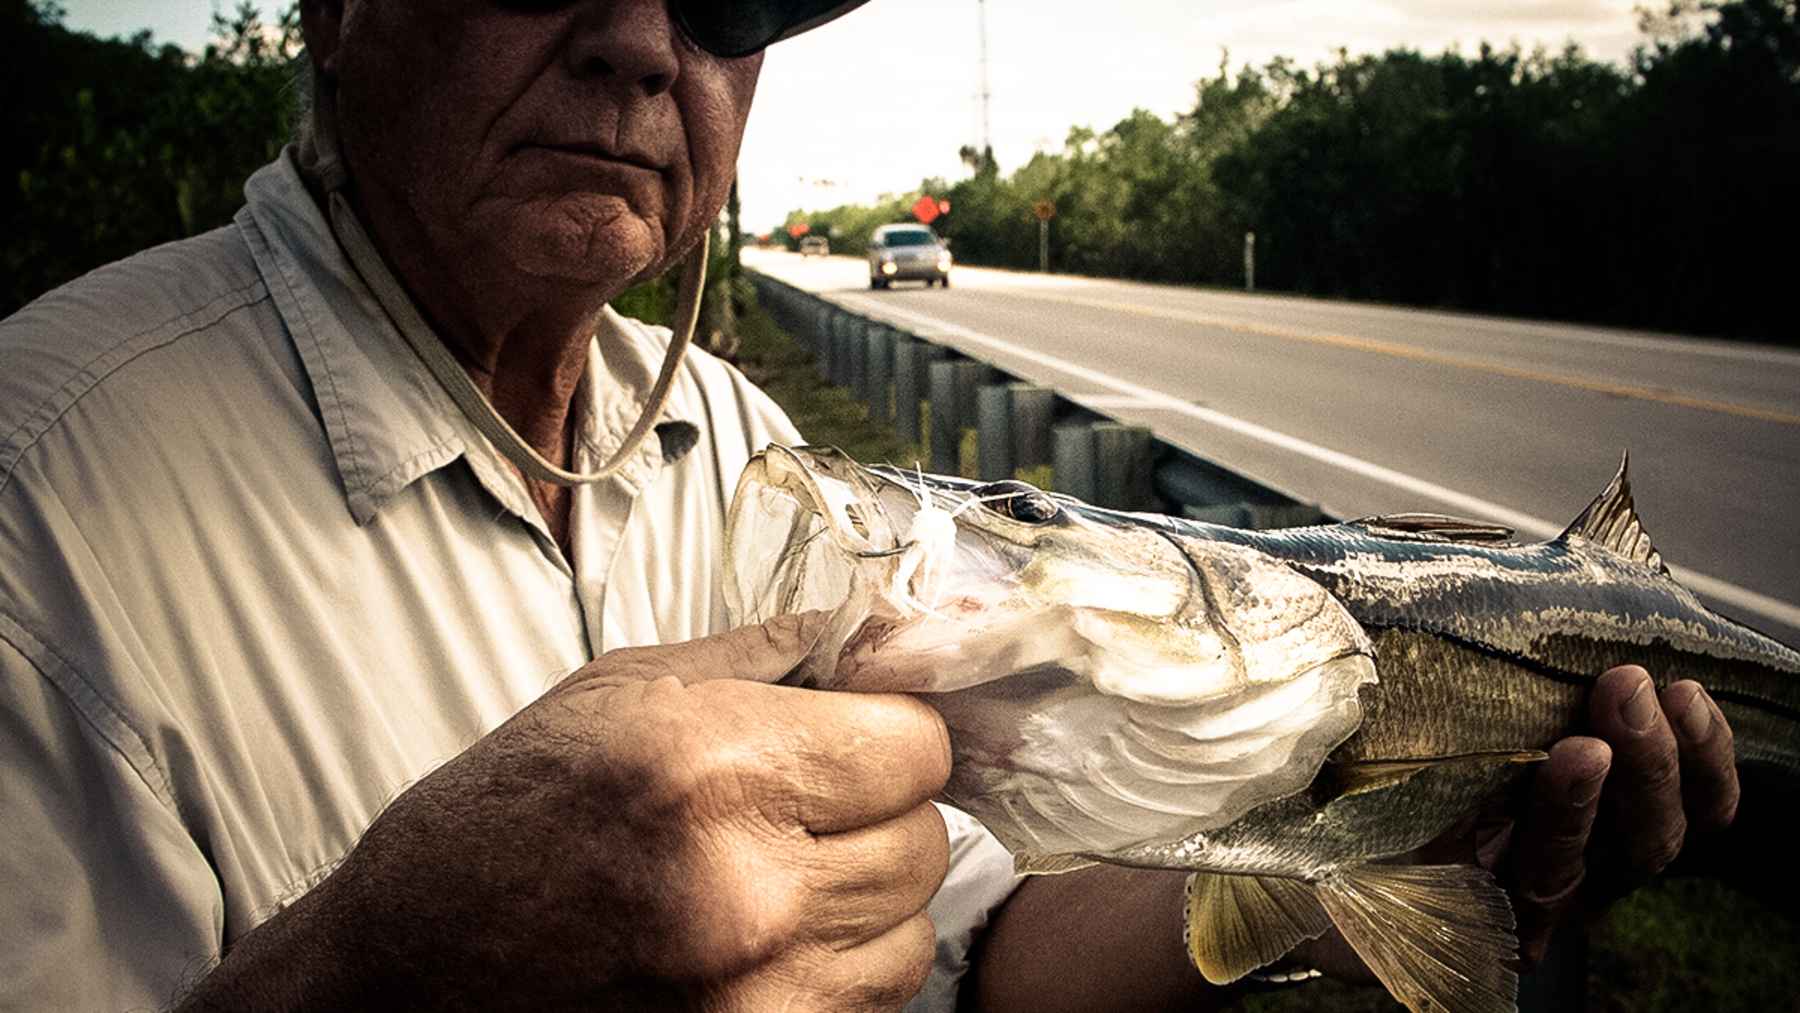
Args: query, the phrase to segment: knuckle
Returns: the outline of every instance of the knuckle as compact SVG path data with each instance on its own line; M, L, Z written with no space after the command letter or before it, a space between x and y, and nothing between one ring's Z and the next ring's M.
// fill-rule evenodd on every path
M677 973L713 979L736 977L772 963L795 945L802 923L798 904L789 890L769 887L770 877L749 874L741 861L723 860L690 862L681 874L689 883L681 889L683 918L676 929L685 939L685 947L664 947L679 965Z
M1635 766L1634 773L1636 781L1642 790L1654 796L1672 796L1678 793L1680 782L1679 763L1671 741L1667 749L1656 749L1646 753Z
M935 929L929 917L921 912L893 930L892 945L881 961L858 978L846 997L856 1008L893 1009L905 1004L923 988L931 972L935 955Z
M1709 703L1713 712L1713 730L1709 746L1721 767L1729 769L1735 764L1735 734L1731 727L1717 707Z
M1552 829L1544 838L1544 849L1558 868L1577 862L1585 849L1590 835L1591 825L1590 821L1583 819L1578 822L1572 821Z
M1685 832L1685 817L1676 816L1673 828L1669 833L1655 836L1646 841L1637 854L1637 864L1640 871L1649 874L1659 873L1674 861L1681 851Z
M1547 920L1562 908L1565 904L1582 885L1585 879L1585 867L1580 863L1552 862L1543 867L1532 869L1527 881L1521 884L1520 896L1516 900L1533 911L1540 920Z
M952 758L950 739L946 724L941 716L934 708L916 701L910 701L918 729L917 740L933 765L928 771L927 785L931 794L940 790L947 781L951 772Z

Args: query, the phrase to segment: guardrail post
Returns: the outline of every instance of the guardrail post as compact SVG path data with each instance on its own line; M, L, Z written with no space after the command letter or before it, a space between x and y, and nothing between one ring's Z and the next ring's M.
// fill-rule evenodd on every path
M822 366L822 374L829 380L832 374L835 351L834 336L838 313L832 305L817 299L812 316L815 321L814 332Z
M1000 481L1012 478L1015 470L1014 462L1012 423L1012 390L1007 384L982 385L978 392L978 434L977 439L978 461L978 477L984 481Z
M852 316L847 327L849 353L845 384L859 401L867 402L867 363L869 351L868 329L873 326L863 318Z
M929 378L928 393L930 419L929 446L929 467L933 472L953 475L959 473L962 420L959 416L959 400L957 394L959 362L939 360L929 364L928 371Z
M828 309L824 313L819 334L822 373L827 382L835 382L838 367L837 362L838 349L837 334L839 315L834 309Z
M893 420L892 397L895 334L891 328L881 324L871 323L868 330L867 383L865 397L871 419L878 424L891 424Z
M1120 510L1145 510L1153 506L1152 474L1153 438L1150 428L1102 421L1093 426L1095 455L1095 482L1100 505Z
M1096 477L1094 425L1089 421L1084 420L1056 426L1053 431L1053 489L1070 495L1087 502L1094 502L1096 494Z
M943 349L907 335L903 335L896 341L894 374L895 394L894 408L896 427L902 438L915 445L922 443L921 418L921 405L929 396L929 364L945 355Z
M847 311L839 310L833 315L832 337L833 349L831 382L838 386L848 386L851 367L852 348L850 331L853 319Z
M1010 386L1012 419L1011 430L1013 441L1013 464L1015 469L1030 468L1052 463L1052 428L1055 404L1055 394L1051 389L1030 384L1016 383Z

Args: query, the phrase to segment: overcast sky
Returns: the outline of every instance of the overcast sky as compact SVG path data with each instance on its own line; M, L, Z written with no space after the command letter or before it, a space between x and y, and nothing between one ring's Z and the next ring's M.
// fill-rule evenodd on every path
M1195 81L1214 74L1226 49L1234 67L1287 55L1306 65L1328 59L1340 45L1357 54L1406 45L1432 54L1455 44L1472 53L1481 41L1558 48L1572 39L1597 58L1622 60L1637 40L1634 0L1391 0L1377 3L1339 0L986 0L992 142L1003 172L1010 172L1039 149L1056 150L1074 124L1107 128L1138 106L1166 117L1191 106ZM845 19L770 49L739 163L746 229L771 229L793 208L823 208L911 190L926 176L960 177L959 147L981 140L979 15L977 0L874 0ZM212 5L202 0L65 0L70 26L110 36L149 27L157 37L197 51L205 43Z

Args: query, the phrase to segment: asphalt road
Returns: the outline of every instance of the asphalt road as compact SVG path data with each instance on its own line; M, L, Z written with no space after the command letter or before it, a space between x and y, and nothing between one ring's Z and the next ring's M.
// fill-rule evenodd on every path
M1160 437L1344 517L1424 509L1494 520L1539 538L1557 534L1607 483L1627 449L1640 517L1672 570L1714 607L1797 646L1800 637L1800 352L1636 332L1296 298L957 267L949 290L907 285L871 292L863 260L746 250L746 264L865 314L934 338L1023 378L1056 387L1119 419L1150 425Z

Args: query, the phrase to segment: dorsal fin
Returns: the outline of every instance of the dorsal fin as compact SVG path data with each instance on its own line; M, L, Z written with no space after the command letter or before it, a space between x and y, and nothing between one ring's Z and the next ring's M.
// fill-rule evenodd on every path
M1348 522L1365 529L1373 535L1406 538L1423 538L1434 541L1458 541L1482 544L1502 543L1511 540L1515 533L1512 528L1484 521L1432 513L1402 513L1367 517Z
M1580 536L1630 560L1642 563L1666 575L1669 571L1635 511L1628 475L1629 456L1627 452L1622 458L1618 472L1606 488L1561 535L1559 540Z

